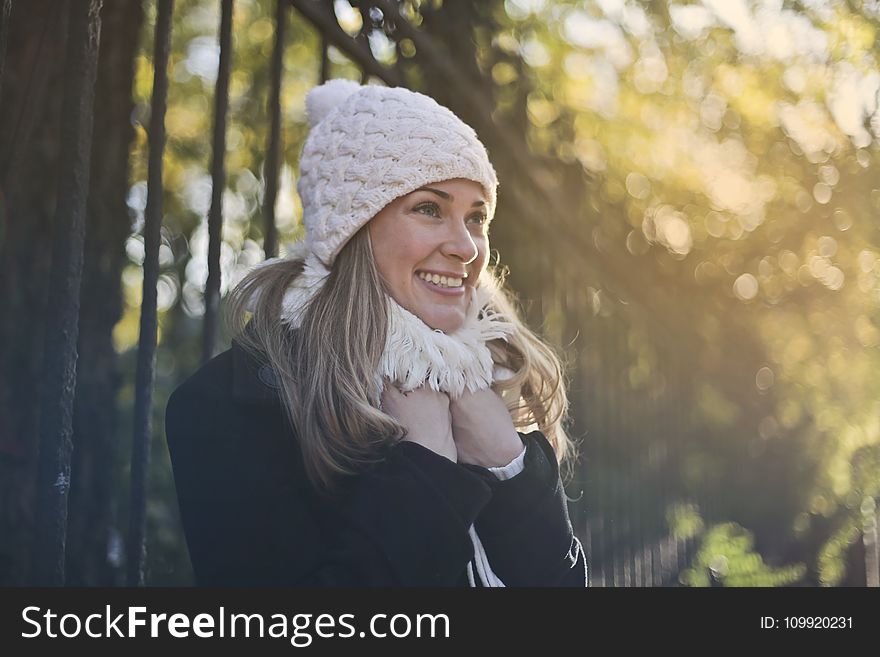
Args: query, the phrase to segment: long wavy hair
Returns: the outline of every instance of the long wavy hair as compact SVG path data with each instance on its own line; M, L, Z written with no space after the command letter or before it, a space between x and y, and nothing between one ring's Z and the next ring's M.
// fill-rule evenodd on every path
M285 291L303 270L303 260L288 259L266 264L249 272L227 296L225 318L234 339L248 352L272 365L279 381L284 409L298 439L308 477L317 490L332 491L340 476L355 474L366 465L381 459L383 450L405 437L405 426L373 405L371 388L385 345L389 322L388 290L376 267L366 225L351 238L334 261L328 279L304 309L299 329L293 329L279 319ZM567 422L568 404L563 364L556 353L522 322L512 294L503 289L507 268L487 266L476 283L491 290L490 305L516 327L506 341L498 338L487 343L496 363L514 372L510 378L496 381L491 387L504 398L517 431L538 428L552 445L565 479L571 475L575 448L563 425Z

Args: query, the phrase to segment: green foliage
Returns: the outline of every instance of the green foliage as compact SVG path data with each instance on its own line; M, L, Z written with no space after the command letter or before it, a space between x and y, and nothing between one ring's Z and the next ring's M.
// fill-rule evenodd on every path
M719 585L727 587L771 587L786 586L797 582L804 576L806 569L802 563L780 568L774 568L766 564L759 553L753 552L754 540L752 534L736 523L724 523L713 526L703 535L698 552L691 566L682 572L679 579L685 586L700 587L713 586L713 580Z
M671 506L667 513L667 524L669 528L670 535L678 539L688 539L696 536L704 530L704 524L696 504L683 504L679 503Z

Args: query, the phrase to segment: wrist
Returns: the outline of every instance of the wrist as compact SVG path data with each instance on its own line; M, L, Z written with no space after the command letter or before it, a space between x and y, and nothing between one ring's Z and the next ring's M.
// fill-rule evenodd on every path
M521 453L509 463L504 466L489 467L488 469L498 480L508 480L520 474L525 468L525 459L527 448L524 444Z
M517 433L513 431L513 435L506 436L502 439L489 441L478 445L466 444L456 441L458 456L458 462L489 468L503 467L508 465L523 453L525 446Z

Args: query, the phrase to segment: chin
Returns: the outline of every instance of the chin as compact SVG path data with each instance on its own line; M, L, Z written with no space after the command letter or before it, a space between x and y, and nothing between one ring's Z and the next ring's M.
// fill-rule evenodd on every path
M459 329L464 324L464 316L460 315L439 317L435 316L425 316L420 314L419 317L426 324L433 329L442 331L447 334L452 333Z

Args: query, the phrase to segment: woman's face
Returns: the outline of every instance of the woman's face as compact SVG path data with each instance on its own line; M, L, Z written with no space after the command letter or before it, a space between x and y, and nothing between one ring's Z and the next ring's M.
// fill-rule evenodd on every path
M455 332L464 322L472 288L485 267L489 248L486 197L480 184L466 179L452 179L426 185L411 193L396 199L380 211L368 224L374 257L379 272L397 303L417 316L429 326L447 333Z

